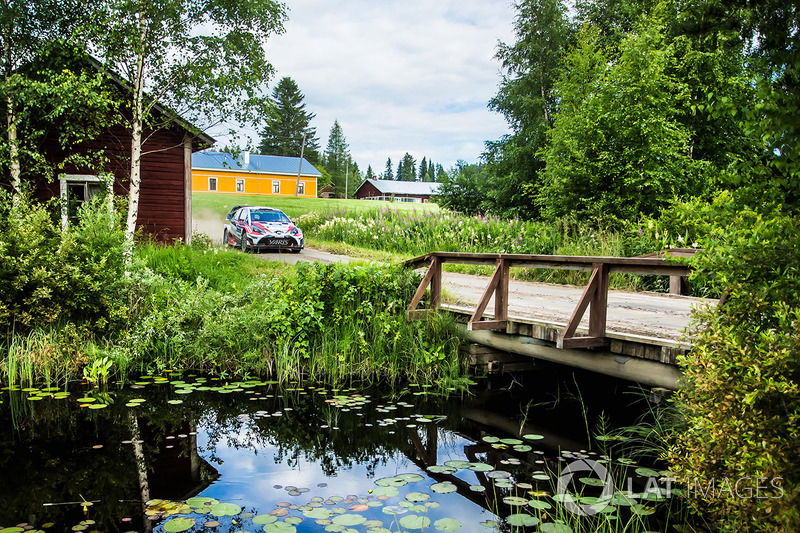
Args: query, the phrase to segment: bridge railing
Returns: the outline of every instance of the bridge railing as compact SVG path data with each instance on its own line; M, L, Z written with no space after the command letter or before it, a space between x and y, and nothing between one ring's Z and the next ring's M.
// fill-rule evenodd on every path
M467 325L468 330L506 330L508 323L508 290L511 267L562 270L591 271L590 278L566 326L562 331L557 342L558 348L583 348L603 346L609 343L606 332L609 279L609 273L623 273L671 276L671 287L680 285L680 279L690 275L690 266L673 262L664 257L605 257L441 252L434 252L406 261L405 267L418 268L429 262L429 267L408 307L408 320L419 318L427 310L416 310L429 286L431 290L431 308L437 309L441 302L442 276L442 264L447 263L481 265L494 265L495 269ZM575 337L575 332L588 307L589 319L588 336ZM483 316L493 296L495 311L493 320L483 320ZM674 254L675 258L691 254L687 252Z

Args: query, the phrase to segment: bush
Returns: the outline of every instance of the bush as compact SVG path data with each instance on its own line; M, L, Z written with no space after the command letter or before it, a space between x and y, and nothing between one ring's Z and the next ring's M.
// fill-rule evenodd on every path
M714 205L699 213L698 219L707 221L709 229L705 251L697 258L698 274L727 294L723 305L697 313L698 337L693 351L679 361L685 377L676 402L685 415L686 427L677 433L669 455L671 467L679 481L706 488L713 482L717 490L710 496L690 498L693 504L709 513L722 531L796 531L800 526L800 463L796 451L800 446L800 268L800 220L775 210L767 210L762 214L738 206L725 194ZM760 477L760 497L743 497L720 491L720 485L728 481L730 489L742 478L749 478L743 486L753 488Z
M122 255L123 233L116 218L110 215L106 204L101 200L85 203L80 211L78 222L62 231L57 203L47 205L34 202L22 195L16 207L12 205L11 198L7 193L0 193L0 325L6 335L12 331L29 331L35 326L54 323L58 320L79 323L89 331L100 332L111 332L125 320L127 305L124 295L125 276Z

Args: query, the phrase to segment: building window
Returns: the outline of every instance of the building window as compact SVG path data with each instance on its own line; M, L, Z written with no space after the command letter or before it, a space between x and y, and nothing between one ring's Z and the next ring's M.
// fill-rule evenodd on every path
M304 195L305 193L305 184L304 182L300 182L298 185L298 195Z
M278 181L272 181L272 193L275 194L280 194L280 182Z
M77 222L79 208L83 203L91 200L96 196L105 192L109 200L109 209L113 209L113 177L109 176L103 178L93 175L75 175L61 174L59 178L60 193L62 206L61 210L62 226L65 230L69 224Z
M236 192L245 192L245 180L243 179L237 179L236 182Z
M208 178L208 190L211 191L217 191L217 178Z

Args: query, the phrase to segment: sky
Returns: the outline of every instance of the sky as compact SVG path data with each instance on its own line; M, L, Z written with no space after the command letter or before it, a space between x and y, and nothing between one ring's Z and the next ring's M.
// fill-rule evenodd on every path
M488 101L496 94L500 76L500 63L493 58L499 41L513 43L513 21L515 13L510 0L286 0L288 15L284 34L272 37L267 45L267 56L277 71L268 90L284 75L294 79L305 96L306 110L317 115L311 125L316 128L320 146L324 151L334 119L339 121L353 157L363 173L370 164L377 175L385 170L387 157L391 157L394 171L403 155L408 152L420 163L423 155L449 169L458 160L477 162L487 140L496 140L509 131L504 118L487 107ZM258 145L257 132L245 129L242 133L251 136Z

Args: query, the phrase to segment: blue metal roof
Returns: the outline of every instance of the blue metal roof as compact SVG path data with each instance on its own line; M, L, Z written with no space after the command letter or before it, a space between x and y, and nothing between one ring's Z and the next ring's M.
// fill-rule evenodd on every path
M206 169L278 174L297 175L299 166L302 176L320 177L323 175L309 162L304 158L300 167L300 157L293 157L249 154L249 164L245 168L243 153L236 157L227 153L205 151L192 154L192 169Z

